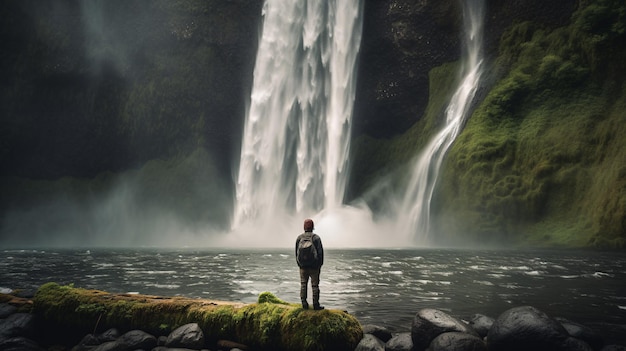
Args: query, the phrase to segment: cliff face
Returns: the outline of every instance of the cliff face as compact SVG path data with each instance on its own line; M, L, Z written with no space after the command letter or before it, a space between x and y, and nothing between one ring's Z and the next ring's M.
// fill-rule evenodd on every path
M237 158L246 105L250 89L263 0L204 1L108 1L88 3L72 0L41 3L29 0L8 0L0 3L0 73L3 77L0 95L0 165L2 212L70 192L93 206L114 182L109 172L126 172L139 184L137 197L170 206L169 211L184 213L190 221L206 220L227 226L232 196L232 161ZM624 5L617 0L558 1L528 0L486 1L485 54L489 68L474 114L447 157L435 200L436 227L442 243L466 238L470 241L514 240L561 245L620 245L626 233L626 195L623 165L624 107ZM440 124L439 117L456 83L456 64L461 55L461 15L458 1L366 0L355 106L351 198L360 197L376 181L403 166ZM66 176L87 178L76 182L55 179ZM14 177L43 180L33 182Z
M456 245L486 243L510 245L623 247L626 239L626 173L622 167L626 159L624 139L626 116L624 112L625 51L622 44L626 30L625 7L620 1L599 0L593 1L552 3L535 1L487 2L485 57L489 68L480 90L476 107L464 130L447 155L436 191L432 211L435 243ZM362 124L363 131L371 137L356 139L353 183L356 187L374 184L391 169L402 169L438 126L447 98L455 86L454 69L441 63L458 59L458 53L446 48L459 46L450 36L439 38L430 49L420 46L417 34L411 39L417 51L430 50L428 64L420 71L410 71L407 67L421 67L405 63L418 54L402 46L395 28L404 28L401 37L410 43L411 33L428 33L428 21L408 22L389 11L377 23L378 38L387 38L389 54L386 69L379 71L377 84L366 83L370 90L375 86L395 87L410 83L425 86L412 92L429 98L428 103L396 94L381 94L360 103L366 106L360 113L378 115L371 120L384 123L383 118L415 122L403 131L401 122L386 128L371 123L372 131ZM420 1L421 7L408 18L426 17L437 18L434 6ZM393 76L404 70L416 78L403 80ZM369 63L368 39L365 35L364 65ZM389 2L390 9L400 3ZM375 181L366 180L372 173ZM366 80L375 80L372 73ZM353 193L363 193L363 187Z
M100 2L64 1L46 2L9 0L0 3L0 36L3 48L0 63L3 88L0 94L0 110L3 128L0 175L15 175L36 178L56 178L62 176L92 176L105 171L117 171L135 167L149 160L187 154L199 147L220 151L214 156L226 173L241 129L245 103L251 81L262 1L197 2L193 1L106 1Z
M493 85L468 122L465 129L449 153L437 197L437 230L442 241L466 238L473 242L517 243L552 246L624 247L626 240L626 187L625 148L626 97L624 86L626 79L626 52L622 44L626 38L626 5L618 1L584 1L567 24L558 28L545 28L535 22L523 22L509 27L502 37L499 54L493 65L496 75Z
M460 41L463 20L459 1L433 1L389 0L385 1L366 1L359 73L358 91L355 106L354 130L356 135L365 134L378 138L389 138L405 132L424 115L429 99L429 73L433 68L460 58L462 45ZM557 3L537 0L499 1L486 1L485 50L487 57L493 58L497 53L501 35L511 24L530 20L544 28L555 28L567 23L576 6L577 0L561 1Z

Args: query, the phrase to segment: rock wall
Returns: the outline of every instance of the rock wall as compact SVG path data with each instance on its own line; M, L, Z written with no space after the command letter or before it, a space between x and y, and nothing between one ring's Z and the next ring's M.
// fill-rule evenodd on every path
M428 75L431 69L444 63L458 60L461 54L462 16L458 1L417 0L390 0L385 1L366 1L363 36L361 48L358 89L355 106L354 131L357 136L362 133L379 138L387 138L403 133L423 116L429 100L429 86ZM500 37L511 24L531 20L544 28L554 28L567 23L578 2L574 0L569 0L556 3L537 0L498 1L486 0L485 49L487 57L492 59L497 55Z

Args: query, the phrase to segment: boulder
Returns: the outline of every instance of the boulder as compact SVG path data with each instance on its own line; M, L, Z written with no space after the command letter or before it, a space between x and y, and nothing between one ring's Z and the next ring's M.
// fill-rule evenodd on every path
M30 339L23 337L15 337L2 340L0 338L0 350L7 351L45 351L45 349L41 347L34 341Z
M111 328L98 335L97 338L99 341L99 343L104 343L104 342L117 340L120 336L120 332L115 328Z
M72 348L72 351L86 351L90 350L96 346L100 345L102 343L98 338L98 337L93 334L88 334L83 337L79 343Z
M418 350L423 350L427 348L435 337L446 332L460 332L478 336L478 335L471 327L457 319L440 310L427 308L418 311L414 318L412 323L411 334L414 347Z
M430 351L487 351L486 345L480 337L460 332L447 332L439 335L432 341L428 349Z
M385 351L385 344L378 338L371 334L364 334L363 338L360 341L356 346L355 351Z
M132 330L119 337L116 341L130 350L144 349L149 350L155 347L157 343L156 337L141 330Z
M413 344L410 331L405 333L399 333L392 337L385 345L385 351L409 351L413 350Z
M531 306L520 306L508 310L501 314L495 321L487 336L487 344L490 351L508 350L507 351L540 349L553 350L568 350L566 343L569 335L563 326L555 320L551 318L543 312Z
M594 351L594 349L587 343L579 339L570 336L564 341L563 350L574 351Z
M170 333L166 341L165 346L172 348L180 348L201 349L204 345L205 341L203 332L200 327L197 323L190 323L179 327Z
M362 325L364 335L365 334L371 334L373 335L385 343L391 339L393 335L392 334L390 330L384 327L372 324Z
M120 336L119 330L112 328L98 335L90 334L85 335L77 345L72 348L72 351L89 351L95 347L107 342L116 341Z
M150 350L156 347L156 338L153 336L141 330L132 330L120 336L117 340L105 342L92 349L95 351L131 351L141 349Z
M486 337L489 331L495 320L496 319L480 314L474 314L471 318L469 324L478 334L481 337Z
M0 303L0 319L2 319L6 318L10 315L16 312L17 312L17 307L11 305L6 303L2 303L1 305Z
M3 320L0 320L0 340L9 338L22 336L23 337L29 337L33 335L35 330L35 324L33 315L28 313L13 313Z
M581 324L568 320L564 318L555 318L566 330L570 336L585 342L595 350L600 350L604 345L604 341L601 336L590 328Z

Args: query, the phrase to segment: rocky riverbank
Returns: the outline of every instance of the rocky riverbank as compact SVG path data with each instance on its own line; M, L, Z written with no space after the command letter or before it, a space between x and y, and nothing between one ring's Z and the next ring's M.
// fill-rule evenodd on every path
M43 299L40 288L39 293L13 291L0 294L0 350L11 351L23 350L30 351L114 351L150 350L154 351L211 350L266 350L268 345L273 345L272 350L340 350L371 351L391 351L508 350L541 350L626 351L626 346L616 345L607 345L597 332L588 327L569 320L551 317L531 306L520 306L505 311L495 319L478 313L467 322L436 309L420 309L415 315L409 332L396 333L383 326L370 324L361 326L360 340L343 342L341 337L351 338L347 331L338 326L334 330L346 333L333 339L308 329L302 329L308 342L298 345L269 340L233 340L222 338L223 334L202 327L204 322L180 323L171 327L171 315L166 317L167 311L157 308L150 318L164 317L159 320L151 320L150 325L157 325L161 332L152 328L109 327L103 320L104 305L94 302L75 305L69 308L55 295L58 306L65 306L66 312L61 309L54 310L55 316L47 315L36 299ZM294 318L280 322L280 326L301 324L296 319L308 321L311 316L324 317L311 324L322 325L334 320L330 312L305 311L293 304L287 304L270 294L262 294L257 305L270 304L287 305L286 310L280 314L289 314ZM70 320L69 316L89 310L101 312L90 333L78 335L76 326L60 322ZM62 292L69 295L82 290L54 285L47 285L48 292ZM256 326L267 329L270 318L270 314L253 319ZM105 299L119 305L114 296L103 292L97 292ZM223 329L229 329L230 320L223 314ZM118 308L116 313L128 314L119 318L126 322L129 312ZM242 317L237 328L245 329L248 321ZM158 300L172 300L167 297L154 297ZM252 310L246 310L246 314L253 314ZM338 314L348 314L339 310Z

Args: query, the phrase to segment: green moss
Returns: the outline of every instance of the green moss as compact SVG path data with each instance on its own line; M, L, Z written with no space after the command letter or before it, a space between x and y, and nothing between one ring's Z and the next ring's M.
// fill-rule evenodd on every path
M388 140L375 139L368 136L360 136L353 141L351 149L352 177L350 184L352 193L362 194L377 184L392 171L401 174L406 174L403 168L428 141L441 125L441 116L444 112L454 87L458 82L458 68L459 62L452 62L432 69L429 73L429 102L423 117L405 133ZM401 177L394 187L398 189L403 187Z
M270 292L263 292L259 295L258 300L258 304L265 303L280 304L285 305L290 304L280 299Z
M626 183L624 166L626 142L624 138L626 117L623 60L624 49L621 45L616 55L602 56L603 64L617 74L608 78L594 57L602 50L599 46L585 46L596 34L581 19L587 11L596 11L583 6L574 16L572 25L547 32L528 22L515 25L501 38L501 55L496 62L497 69L503 73L467 123L466 127L449 152L436 194L436 226L442 238L453 240L464 237L474 242L494 242L525 245L569 247L602 246L621 247L626 236L626 208L624 198ZM584 3L591 7L601 6L614 25L620 26L624 4L609 10L608 0ZM607 40L611 41L621 35L611 29Z
M199 324L208 340L228 339L240 342L261 350L339 350L354 349L362 337L362 328L354 317L342 311L334 310L315 311L303 309L295 304L289 304L279 299L270 293L263 293L259 298L263 302L248 305L183 298L163 298L141 295L117 295L95 290L88 290L49 283L41 286L35 297L35 313L39 314L47 323L83 332L95 329L96 322L103 329L114 327L124 330L141 329L156 335L166 335L171 329L193 321Z

